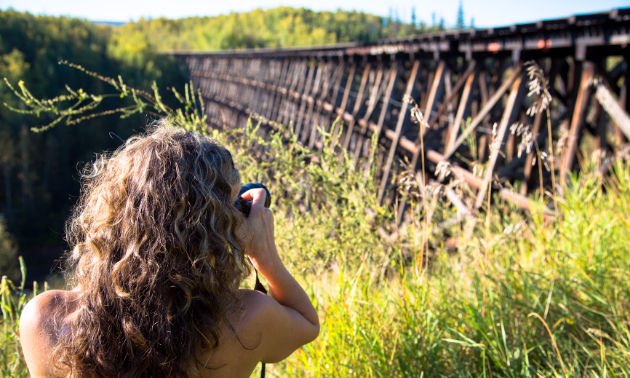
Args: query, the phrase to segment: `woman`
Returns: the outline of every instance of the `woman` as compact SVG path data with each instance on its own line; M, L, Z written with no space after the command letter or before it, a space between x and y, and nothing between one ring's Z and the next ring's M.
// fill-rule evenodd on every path
M49 291L36 296L25 308L21 318L20 338L31 377L249 377L258 362L279 362L301 346L314 340L319 332L318 316L306 293L283 265L275 244L272 212L264 207L265 190L250 190L242 196L253 203L249 218L245 218L234 206L241 184L230 153L213 139L172 127L163 122L144 135L131 138L110 157L101 157L85 171L81 200L67 225L67 239L73 249L67 258L69 282L75 288L69 291ZM238 288L251 269L247 257L267 280L270 296Z

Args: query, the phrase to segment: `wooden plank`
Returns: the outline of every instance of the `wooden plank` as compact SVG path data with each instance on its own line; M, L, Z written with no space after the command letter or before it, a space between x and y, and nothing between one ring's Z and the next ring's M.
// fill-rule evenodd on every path
M496 138L497 141L503 142L508 125L513 112L514 106L517 100L519 92L521 88L521 77L519 74L512 83L512 88L498 130ZM487 165L484 180L478 192L474 208L479 209L484 202L485 195L492 180L494 169L501 148L500 144L492 149L488 165Z
M352 111L353 120L349 124L346 132L346 136L342 146L347 150L354 128L354 119L359 111L362 104L363 99L363 95L368 77L371 67L369 62L365 67L362 76L358 93L354 106L353 113Z
M273 91L275 92L275 100L274 105L271 112L270 111L269 119L273 120L277 120L281 105L283 101L284 97L282 93L277 94L277 91ZM282 69L280 75L279 81L277 85L284 87L289 71L289 59L284 59Z
M353 63L350 67L342 100L340 107L341 112L346 112L346 107L348 99L349 94L354 80L354 74L357 66ZM331 144L331 148L335 148L334 147L337 142L340 125L337 126L334 132L333 138ZM343 118L341 118L340 121L343 122ZM334 108L334 103L333 106Z
M309 140L309 148L314 149L315 145L319 138L317 136L317 126L323 126L321 123L323 119L322 114L322 106L325 100L329 94L329 85L332 78L329 71L333 71L333 75L334 77L334 72L332 68L333 64L332 62L328 62L325 66L324 71L324 78L321 93L316 105L315 112L312 118L311 123L311 134Z
M296 70L294 71L292 84L289 90L292 92L301 92L301 85L304 80L307 61L305 60L298 60ZM288 96L288 101L285 119L284 123L294 129L295 125L290 125L296 121L297 102L296 104L297 99L292 96Z
M301 139L302 143L306 143L307 138L311 135L311 127L312 117L315 101L309 101L308 108L304 121L304 125ZM312 94L309 96L314 99L319 92L319 89L321 81L324 65L323 61L320 60L318 65L317 72L314 84Z
M630 118L624 109L619 104L618 100L616 100L611 92L603 82L599 82L596 87L595 96L598 101L611 118L612 120L626 137L630 139Z
M502 84L500 88L496 91L486 104L472 121L471 123L457 139L450 149L445 152L445 158L449 159L452 155L463 142L466 137L474 130L499 100L516 79L520 77L522 67L519 63L515 68L514 72L507 81Z
M451 75L452 77L451 70L447 69L444 75L444 81L445 99L444 103L446 104L447 122L446 121L448 128L453 124L454 120L453 107L452 84ZM440 124L440 121L438 117L438 124Z
M436 100L438 91L442 86L444 70L445 65L444 61L440 61L433 76L431 88L424 113L425 120L428 119L433 109L435 100ZM420 138L424 136L428 131L428 124L426 126L419 124L419 134L423 134L419 137L416 150L412 156L411 167L414 171L416 168L418 159L422 151L420 144ZM397 223L399 223L402 217L406 207L406 201L402 200L399 204Z
M448 151L452 149L457 137L461 124L465 110L469 108L470 102L470 94L472 90L475 79L475 75L469 75L464 86L458 109L453 124L449 126L447 133L447 139L445 145L444 152Z
M306 108L307 103L306 98L309 94L313 79L316 69L314 60L312 61L312 65L310 69L302 97L300 105L300 108L298 116L295 127L295 135L299 138L302 126L302 122Z
M377 134L376 138L379 138L383 127L384 119L387 113L394 85L396 81L398 73L398 61L392 62L392 68L389 77L385 96L379 117L379 119L374 132Z
M345 69L345 62L343 59L339 64L337 74L337 76L334 81L334 87L333 94L331 98L331 103L334 109L334 107L335 107L338 94L341 84L343 77L343 73Z
M568 176L568 172L572 169L579 144L579 139L582 130L585 123L585 119L590 100L591 92L591 84L594 73L594 64L591 62L583 62L582 75L578 90L576 101L565 152L563 154L563 158L560 173L559 183L561 187L565 183Z
M531 201L526 197L513 192L510 189L504 188L499 190L499 196L505 200L525 210L531 210ZM480 189L484 182L478 177L469 171L459 166L452 166L451 171L453 175L465 181L472 189ZM428 150L426 154L427 159L436 164L444 160L446 160L442 154L432 150ZM553 215L552 211L548 211L543 215L547 219L552 219Z
M360 133L365 134L367 130L367 125L370 117L378 102L379 97L381 96L385 86L380 84L384 75L382 64L378 66L375 81L370 92L370 96L368 102L368 107L366 112L362 119L366 121L364 128L363 126Z
M381 204L388 180L389 175L400 136L405 118L408 105L407 101L403 101L400 111L394 137L392 142L387 160L385 164L378 195L378 200ZM410 96L415 82L420 62L417 59L413 64L410 76L408 80L405 92L403 99L408 96Z
M441 87L443 82L443 76L445 64L444 61L439 61L438 66L435 72L429 95L424 113L424 118L428 120L431 116L432 111L435 104L435 101L438 95L438 91Z
M456 83L453 87L450 95L451 96L447 95L442 103L438 106L438 110L434 115L429 118L428 124L432 127L436 126L436 122L439 118L448 108L448 103L453 100L454 96L458 94L460 89L463 87L469 76L473 74L476 64L473 60L466 70L461 76L460 74Z

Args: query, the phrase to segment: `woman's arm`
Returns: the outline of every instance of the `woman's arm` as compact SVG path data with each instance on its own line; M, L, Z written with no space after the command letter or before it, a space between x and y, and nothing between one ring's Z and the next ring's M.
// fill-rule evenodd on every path
M270 298L265 299L258 296L257 301L261 301L264 309L261 313L262 319L269 319L261 325L263 329L263 345L268 351L263 358L263 362L273 362L281 360L291 354L294 350L316 338L319 333L319 319L317 313L305 291L285 267L279 255L275 244L274 229L274 220L272 212L263 207L266 193L263 189L255 189L247 192L242 196L246 200L252 200L252 206L248 220L248 232L251 236L248 241L247 253L258 272L264 276L269 285Z

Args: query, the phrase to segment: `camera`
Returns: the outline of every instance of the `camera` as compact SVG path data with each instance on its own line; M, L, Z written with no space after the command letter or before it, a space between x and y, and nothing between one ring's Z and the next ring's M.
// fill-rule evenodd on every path
M246 192L252 189L264 189L266 193L265 201L264 205L267 209L270 206L271 196L269 191L263 184L259 183L248 183L250 184L243 185L239 191L239 195L235 202L235 207L240 211L247 217L249 216L251 210L252 200L248 201L242 198L242 195Z

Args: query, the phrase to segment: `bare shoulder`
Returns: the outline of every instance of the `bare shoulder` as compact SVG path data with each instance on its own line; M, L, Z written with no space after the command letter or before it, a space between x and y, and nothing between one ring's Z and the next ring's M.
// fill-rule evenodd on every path
M255 290L243 289L241 291L243 298L242 305L244 310L243 315L242 322L247 323L258 320L262 317L269 315L269 313L274 311L279 304L271 297Z
M310 342L316 338L319 333L319 326L312 324L294 309L280 304L272 297L253 290L243 290L243 310L240 321L241 332L237 329L237 333L245 335L257 335L259 342L259 356L262 362L274 363L283 360L301 346Z
M77 294L76 292L56 290L51 290L37 296L27 303L20 317L20 340L28 367L32 377L52 377L52 364L49 357L57 345L58 339L58 332L65 324L70 313L74 310Z

